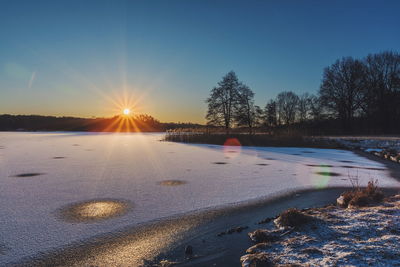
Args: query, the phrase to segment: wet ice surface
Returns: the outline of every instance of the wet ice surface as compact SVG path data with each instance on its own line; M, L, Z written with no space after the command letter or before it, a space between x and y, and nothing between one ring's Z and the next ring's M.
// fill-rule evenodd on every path
M369 160L347 151L322 149L284 148L223 147L206 145L195 145L161 142L162 134L106 134L84 133L0 133L0 146L5 148L0 150L0 214L1 234L0 246L5 247L0 255L0 264L12 262L22 258L104 233L116 231L126 226L131 226L191 211L236 203L258 198L275 196L287 191L303 188L318 188L330 186L351 186L347 176L359 176L361 185L365 185L370 179L378 179L381 187L399 185L389 174L382 164ZM126 214L97 221L83 222L71 222L60 219L57 213L63 206L95 200L110 199L132 203L132 207ZM42 175L17 177L22 174L38 174ZM174 181L173 186L165 186L166 181ZM177 186L176 181L185 181ZM98 210L89 210L94 214Z

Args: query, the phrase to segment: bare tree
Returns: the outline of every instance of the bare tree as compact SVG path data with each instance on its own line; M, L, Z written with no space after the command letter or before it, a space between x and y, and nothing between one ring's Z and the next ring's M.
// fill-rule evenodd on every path
M300 122L303 122L309 119L310 118L311 108L311 95L307 93L305 93L299 96L298 107L298 118Z
M334 115L342 121L344 127L348 128L355 114L360 111L364 95L364 65L358 60L356 60L351 57L347 57L336 61L336 62L324 70L323 78L319 93L321 94L321 99L326 107L332 111Z
M366 131L395 132L399 130L400 106L400 54L395 52L384 52L376 54L371 54L361 60L350 57L341 58L328 67L324 69L321 85L317 96L306 93L299 96L292 92L282 92L273 100L269 101L263 110L255 104L253 91L249 87L238 80L236 74L232 71L225 75L216 88L212 89L210 96L207 100L208 106L207 118L208 124L225 127L227 134L233 125L249 127L250 132L262 122L266 125L272 127L278 125L290 125L296 122L317 121L317 123L302 123L307 127L322 128L326 127L328 131L335 130L337 124L336 119L340 120L344 129L349 130L353 127L359 131Z
M267 126L272 127L276 126L277 124L277 105L276 101L272 100L270 100L267 104L265 108L265 121Z
M260 107L256 106L254 103L254 92L245 84L241 83L238 89L238 104L236 108L235 116L236 122L238 126L246 126L249 128L249 132L252 133L253 131L253 127L259 124L260 117L261 115L261 111Z
M290 91L289 92L285 91L278 94L277 99L277 105L278 109L279 121L284 124L289 125L295 122L296 117L296 113L299 100L299 97L294 93Z
M324 107L322 102L320 98L314 95L311 95L310 98L310 115L312 120L317 120L315 121L322 120L324 117Z
M366 73L365 77L367 90L366 91L363 108L367 117L383 129L390 127L397 122L400 115L400 54L393 52L384 52L377 54L369 54L364 60Z
M211 91L210 97L206 101L208 104L208 111L206 117L208 125L224 126L228 134L234 120L234 112L236 107L238 103L238 92L240 84L236 75L235 72L231 71L222 78L217 87L214 87Z

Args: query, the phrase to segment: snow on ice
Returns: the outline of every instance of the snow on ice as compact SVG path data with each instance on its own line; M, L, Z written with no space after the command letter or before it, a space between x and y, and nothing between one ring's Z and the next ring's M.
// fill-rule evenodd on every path
M132 226L188 212L222 206L262 198L272 197L294 190L308 188L322 188L332 186L350 186L349 177L358 176L360 185L366 185L370 179L379 179L379 187L398 186L398 182L391 177L383 165L359 156L349 151L329 149L291 148L229 147L161 142L163 134L55 133L0 133L0 191L0 222L2 227L0 264L4 264L104 233L112 232L127 226ZM69 206L74 207L73 211L85 216L95 216L90 220L66 220L59 214ZM119 204L130 205L119 214L112 211ZM108 211L112 216L107 217Z

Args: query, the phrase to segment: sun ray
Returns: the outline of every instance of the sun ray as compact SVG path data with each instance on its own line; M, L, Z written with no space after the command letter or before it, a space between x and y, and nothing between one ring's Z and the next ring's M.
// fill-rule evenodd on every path
M119 116L118 118L114 120L111 124L110 124L105 128L101 130L104 132L108 132L113 131L113 129L116 125L120 123L121 118Z
M128 118L130 119L130 122L133 127L135 133L136 132L141 132L140 128L138 127L135 121L132 117Z

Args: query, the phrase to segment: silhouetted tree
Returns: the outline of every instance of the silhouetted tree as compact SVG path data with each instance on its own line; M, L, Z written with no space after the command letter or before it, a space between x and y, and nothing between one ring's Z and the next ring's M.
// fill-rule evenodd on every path
M289 91L289 92L285 91L278 94L276 102L277 102L278 113L279 117L279 121L284 124L289 125L295 122L296 116L296 112L299 100L299 97L294 93Z
M238 89L238 104L235 111L235 118L237 126L245 126L249 128L249 132L252 133L253 127L258 125L260 121L260 118L262 114L261 107L254 105L254 92L246 85L242 83Z
M310 98L310 113L311 119L316 121L321 120L325 117L323 115L324 111L324 107L320 97L314 96L316 95L311 95Z
M224 126L227 132L228 134L234 119L234 112L236 107L238 103L238 92L240 84L236 75L235 72L231 71L223 77L221 81L218 84L218 86L213 88L210 96L206 101L208 104L208 111L206 116L207 122L209 125Z
M265 121L267 126L272 127L276 126L277 124L277 106L276 101L272 100L270 100L267 104L265 108Z
M399 53L391 52L385 52L377 54L369 54L364 60L366 76L365 77L366 91L365 96L365 100L363 104L363 109L367 118L374 124L379 126L383 130L388 129L399 122L400 112L400 57Z
M303 94L299 96L298 105L298 118L300 122L303 122L309 119L311 111L311 98L310 94L306 93Z
M348 129L352 126L350 123L356 113L360 111L364 95L365 81L364 77L365 73L363 64L358 60L354 59L351 57L347 57L336 61L336 62L324 70L323 78L319 93L324 104L329 110L333 112L333 115L341 120L344 127Z

